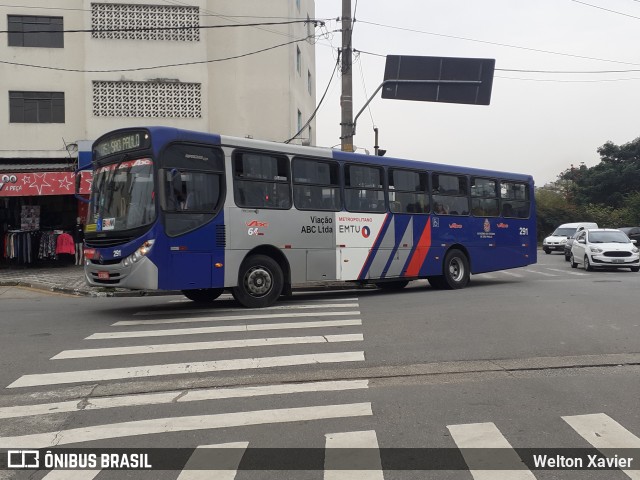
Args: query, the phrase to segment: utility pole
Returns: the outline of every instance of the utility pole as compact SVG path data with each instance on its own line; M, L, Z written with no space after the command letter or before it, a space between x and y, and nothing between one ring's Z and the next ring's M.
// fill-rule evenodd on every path
M341 110L341 151L353 152L353 100L352 95L353 91L352 86L352 29L351 6L351 0L342 0L342 63L341 67L342 77Z

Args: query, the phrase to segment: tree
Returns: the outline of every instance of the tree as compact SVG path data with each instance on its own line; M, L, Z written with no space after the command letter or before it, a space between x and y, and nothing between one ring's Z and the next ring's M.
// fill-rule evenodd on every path
M589 168L584 167L577 170L572 169L562 173L561 177L566 180L571 180L575 182L576 204L584 206L591 204L608 206L616 209L624 206L626 196L640 190L640 136L633 141L620 146L607 142L597 150L601 157L601 162L596 166Z

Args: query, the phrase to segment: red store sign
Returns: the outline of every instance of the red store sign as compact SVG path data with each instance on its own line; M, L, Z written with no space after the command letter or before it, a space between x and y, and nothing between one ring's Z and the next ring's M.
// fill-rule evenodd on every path
M0 173L0 197L11 197L55 195L71 195L75 193L75 180L76 176L74 172L40 172L36 173ZM81 172L80 194L88 194L91 192L92 172L86 171Z

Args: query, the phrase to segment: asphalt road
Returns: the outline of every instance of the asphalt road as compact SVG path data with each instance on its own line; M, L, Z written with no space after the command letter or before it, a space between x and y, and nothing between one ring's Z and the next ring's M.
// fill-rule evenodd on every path
M177 297L121 298L83 298L46 294L14 288L0 291L0 325L2 332L0 363L0 448L92 447L97 448L195 447L233 443L240 454L262 448L314 448L313 452L290 450L299 461L333 446L379 448L385 465L411 448L443 448L436 457L457 459L462 448L479 447L524 448L636 448L635 468L640 469L640 317L637 313L640 274L628 272L587 272L570 268L562 255L540 255L537 266L476 276L466 290L434 291L424 282L415 282L402 292L356 291L297 295L263 311L241 309L229 298L222 298L207 309ZM323 478L580 479L639 479L640 471L557 470L479 471L458 470L408 471L388 469L383 473L374 467L363 476L342 477L343 470ZM335 464L329 462L309 471L238 471L235 478L322 478ZM178 478L179 471L84 472L84 478ZM67 478L42 471L16 474L16 478ZM219 473L202 478L233 478Z

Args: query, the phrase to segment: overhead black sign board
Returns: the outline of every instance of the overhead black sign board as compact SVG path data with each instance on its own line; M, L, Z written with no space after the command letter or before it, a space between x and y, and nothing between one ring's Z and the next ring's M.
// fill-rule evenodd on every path
M382 98L404 100L485 105L489 105L490 101L495 63L495 59L460 58L450 57L397 56L388 55L386 59L386 64L382 94Z

